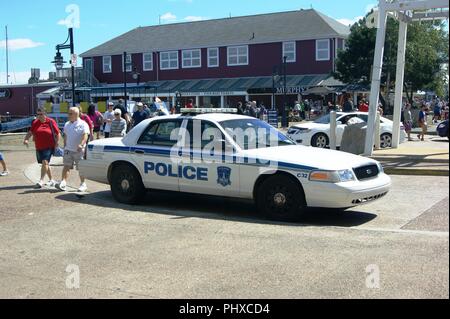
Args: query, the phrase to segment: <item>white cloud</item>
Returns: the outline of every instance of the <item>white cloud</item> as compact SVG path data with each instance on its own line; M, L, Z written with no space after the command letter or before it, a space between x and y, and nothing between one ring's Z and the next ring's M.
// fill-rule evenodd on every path
M166 22L176 21L177 17L173 14L170 12L164 14L160 16L161 21Z
M20 39L12 39L8 40L8 48L13 51L17 50L34 48L37 47L45 45L45 44L40 42L36 42L30 39L22 38L18 38ZM6 41L1 39L0 44L0 48L5 48L6 46Z
M341 19L337 19L337 21L345 25L350 25L350 26L357 22L361 19L363 19L363 16L359 16L357 17L356 17L352 19L347 19L345 18Z
M183 19L185 21L192 22L205 20L207 19L206 17L196 16L188 16Z

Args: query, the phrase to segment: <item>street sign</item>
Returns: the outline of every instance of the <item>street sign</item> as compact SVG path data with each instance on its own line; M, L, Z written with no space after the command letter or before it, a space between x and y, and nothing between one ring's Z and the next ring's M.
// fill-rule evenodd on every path
M71 65L74 67L78 66L77 65L77 58L78 58L77 54L72 54L71 57Z

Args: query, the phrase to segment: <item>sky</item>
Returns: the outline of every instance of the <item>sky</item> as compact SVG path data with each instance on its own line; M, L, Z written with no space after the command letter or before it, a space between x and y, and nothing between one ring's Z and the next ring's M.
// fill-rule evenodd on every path
M54 71L54 66L50 63L55 55L55 46L65 41L67 37L67 29L70 24L74 25L75 53L80 54L111 39L139 26L144 26L220 18L276 12L313 8L348 25L358 20L375 6L376 0L230 0L223 1L213 0L129 0L125 1L111 0L74 0L70 1L52 0L0 0L0 85L6 83L5 25L8 25L10 83L20 84L28 81L31 68L41 68L41 79L47 79L49 71ZM68 51L64 51L65 60L69 60Z

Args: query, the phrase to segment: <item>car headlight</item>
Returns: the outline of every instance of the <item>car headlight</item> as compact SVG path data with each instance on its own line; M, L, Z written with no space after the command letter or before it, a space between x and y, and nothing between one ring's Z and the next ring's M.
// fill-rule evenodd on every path
M341 182L345 182L354 181L356 180L356 178L352 170L349 169L345 170L337 171Z
M336 183L354 181L356 180L355 176L352 170L346 169L348 170L332 171L313 171L310 175L310 176L309 180L319 182Z

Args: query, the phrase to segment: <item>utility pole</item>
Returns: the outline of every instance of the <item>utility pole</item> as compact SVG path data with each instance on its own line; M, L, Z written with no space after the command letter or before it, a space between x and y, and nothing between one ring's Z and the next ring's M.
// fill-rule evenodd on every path
M8 26L5 26L6 42L6 84L9 84L9 56L8 39Z

